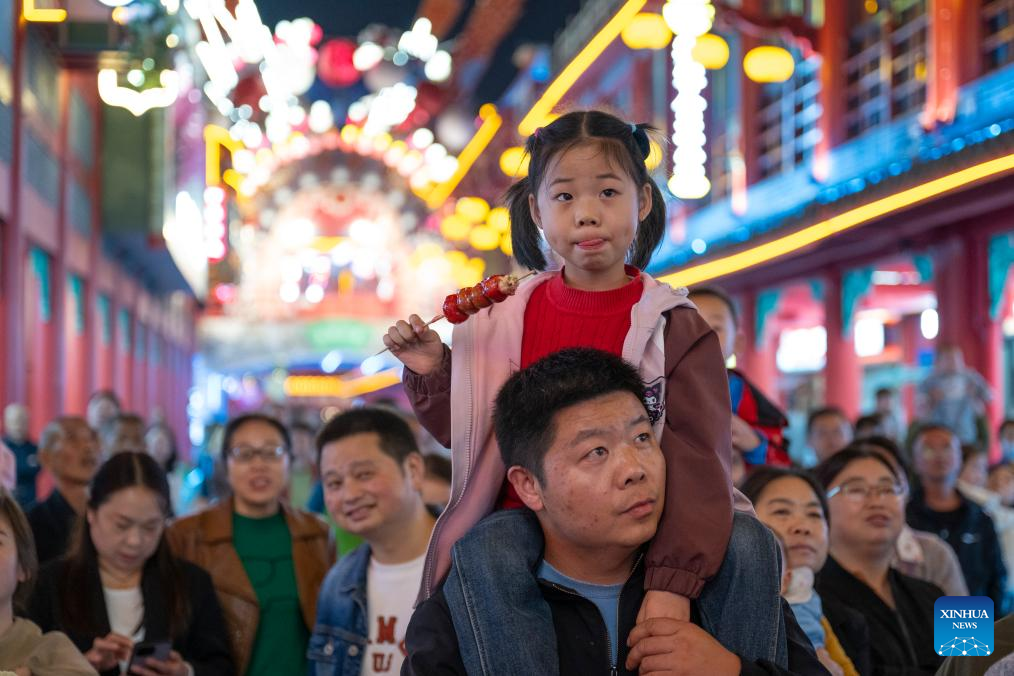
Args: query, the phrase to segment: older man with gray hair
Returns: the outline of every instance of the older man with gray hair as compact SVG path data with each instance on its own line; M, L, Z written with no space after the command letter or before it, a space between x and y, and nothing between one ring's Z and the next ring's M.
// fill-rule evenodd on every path
M24 509L30 508L36 502L36 477L40 469L37 446L29 439L29 412L27 407L18 403L12 403L5 408L3 414L3 443L13 452L16 462L16 484L14 490L15 498Z

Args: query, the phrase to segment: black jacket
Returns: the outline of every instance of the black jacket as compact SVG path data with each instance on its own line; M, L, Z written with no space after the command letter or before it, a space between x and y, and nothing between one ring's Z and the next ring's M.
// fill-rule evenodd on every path
M180 560L186 583L177 592L188 596L190 618L185 633L173 639L173 648L194 667L195 676L232 676L235 672L222 613L209 576L204 570L193 564ZM82 653L90 650L96 637L104 637L111 631L98 566L91 567L84 579L74 581L75 587L88 601L91 611L87 628L70 628L65 625L61 608L60 581L65 573L65 563L62 558L43 566L29 605L29 617L45 632L56 630L66 633ZM141 587L144 604L145 641L169 640L169 620L161 584L153 563L150 559L143 573ZM101 676L116 676L120 672L116 666Z
M40 566L61 557L66 551L72 530L77 518L77 514L59 491L55 489L46 500L38 504L26 514L34 537Z
M833 557L829 557L817 578L815 587L824 603L825 612L834 629L834 623L827 611L833 612L836 605L845 606L862 614L868 624L871 640L869 644L872 669L870 673L880 676L913 676L934 674L944 660L934 652L933 640L934 602L945 593L934 584L913 578L891 569L889 573L889 580L896 608L891 610L870 587L842 567Z
M644 597L644 565L641 561L621 591L619 602L618 635L621 639L618 649L617 670L611 673L611 649L606 626L597 607L590 601L570 590L543 580L539 580L543 596L551 608L556 633L560 676L595 676L600 675L635 676L636 672L626 671L625 664L628 653L625 638L635 626L637 615ZM442 589L417 607L408 627L405 642L407 653L402 669L402 676L466 675L447 601ZM791 674L826 676L827 672L817 659L809 641L796 622L790 607L782 600L782 611L789 643L788 647L789 671L766 661L742 664L742 676L784 675ZM692 604L691 620L699 624L697 614Z
M1007 572L1003 559L1002 551L992 519L975 503L962 496L962 506L952 513L936 513L926 505L923 491L916 487L906 510L907 523L914 529L932 532L946 541L956 553L971 596L986 596L993 599L997 617L1002 616L1010 610L1005 608L1004 599Z

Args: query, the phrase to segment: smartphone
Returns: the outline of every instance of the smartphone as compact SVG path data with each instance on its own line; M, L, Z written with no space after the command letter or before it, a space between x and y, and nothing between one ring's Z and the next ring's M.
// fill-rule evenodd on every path
M146 641L135 644L133 650L128 668L128 674L135 665L143 666L144 660L151 659L162 661L168 660L172 649L171 641Z

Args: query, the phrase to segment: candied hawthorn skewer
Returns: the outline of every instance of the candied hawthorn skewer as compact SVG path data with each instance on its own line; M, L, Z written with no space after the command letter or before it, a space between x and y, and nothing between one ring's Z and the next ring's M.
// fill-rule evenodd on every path
M471 287L462 288L456 293L448 295L445 299L443 305L443 317L453 324L463 323L471 315L475 314L480 310L505 300L516 292L521 278L511 275L494 275Z
M530 272L520 277L513 275L494 275L471 287L461 288L458 292L450 294L445 298L442 307L442 314L435 317L423 326L427 327L440 319L446 319L453 324L459 324L464 322L472 315L496 303L502 302L515 293L521 280L536 273ZM376 355L385 353L390 348L386 348Z

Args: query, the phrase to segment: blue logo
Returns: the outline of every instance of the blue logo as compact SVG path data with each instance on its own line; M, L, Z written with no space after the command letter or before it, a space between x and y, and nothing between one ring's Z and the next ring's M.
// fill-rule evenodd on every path
M934 641L937 654L943 656L986 656L991 654L995 648L994 641L994 604L991 598L980 596L944 596L938 598L934 605Z

